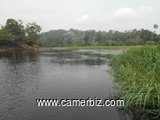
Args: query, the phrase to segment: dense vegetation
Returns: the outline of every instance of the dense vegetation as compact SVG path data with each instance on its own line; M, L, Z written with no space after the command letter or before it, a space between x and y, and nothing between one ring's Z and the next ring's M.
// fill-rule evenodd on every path
M131 50L123 54L116 56L113 57L113 69L114 67L116 77L119 84L117 92L117 97L125 100L125 107L131 109L135 109L133 110L135 113L136 109L140 115L141 113L141 117L143 117L143 115L147 116L147 119L160 119L160 68L160 46L145 46L147 47L142 47L138 49Z
M89 46L93 45L96 46L115 46L134 45L155 44L159 43L160 41L160 35L158 35L154 32L147 30L143 29L139 30L135 29L131 31L120 32L111 30L107 32L103 31L99 31L91 30L85 31L70 29L69 31L60 29L61 30L52 30L48 32L45 32L40 34L41 28L41 27L34 22L32 23L28 23L25 27L23 24L21 20L16 20L11 18L6 21L6 24L0 27L0 46L13 46L23 44L27 44L31 46L35 44L40 44L44 46L74 46L72 45Z
M103 31L99 31L91 30L85 31L70 29L69 31L65 30L53 30L41 34L41 39L44 46L61 46L80 45L94 45L113 46L132 45L137 45L152 44L156 44L160 42L160 35L158 35L154 32L150 32L152 31L142 29L140 30L135 29L131 31L127 31L123 32L115 31L111 30L107 32Z
M3 26L1 26L0 31L0 46L7 46L7 47L11 46L15 46L23 44L33 45L37 43L39 38L40 38L38 33L40 33L41 29L41 27L34 22L32 23L28 23L26 26L26 28L23 24L21 20L18 20L18 21L14 19L9 19L5 22L7 23Z

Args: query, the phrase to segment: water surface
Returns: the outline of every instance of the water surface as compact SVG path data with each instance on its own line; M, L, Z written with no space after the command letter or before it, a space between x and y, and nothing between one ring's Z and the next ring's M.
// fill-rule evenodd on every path
M89 97L93 98L95 97L103 99L110 99L114 98L113 79L112 75L110 73L109 61L106 56L113 54L119 54L123 52L119 50L78 50L74 51L60 50L37 52L22 51L18 50L19 51L15 51L4 53L0 53L0 120L120 120L121 117L116 107L38 107L35 99L64 99L68 98L73 99L85 99Z

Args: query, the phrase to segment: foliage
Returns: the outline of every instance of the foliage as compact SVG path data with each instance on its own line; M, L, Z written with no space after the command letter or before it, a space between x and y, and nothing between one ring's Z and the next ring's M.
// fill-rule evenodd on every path
M38 42L36 41L40 38L38 34L36 33L40 33L41 29L41 27L34 22L32 23L27 24L27 26L25 30L26 32L26 40L27 44L32 45L36 43Z
M158 28L158 25L156 24L154 24L153 28L156 29Z
M39 39L39 37L38 33L39 33L41 29L40 26L35 23L31 23L27 24L27 27L25 28L21 20L16 20L11 18L7 20L5 26L1 27L0 32L0 45L3 46L1 45L7 46L11 46L15 45L14 46L22 44L26 44L31 45L36 44L38 39Z
M84 31L71 29L69 31L63 30L53 30L41 34L41 38L44 46L60 46L79 45L101 45L114 46L133 45L141 45L153 43L156 44L160 42L160 36L155 33L148 30L140 29L142 30L137 30L135 29L131 31L127 31L123 32L115 31L111 30L107 32L103 31L99 31L91 30ZM149 41L151 42L148 42Z
M115 56L112 58L113 68L115 70L115 74L117 78L118 82L120 86L117 89L117 97L123 99L124 99L126 108L135 108L140 110L144 113L147 113L148 116L153 119L159 119L160 117L160 75L160 47L158 46L146 46L138 49L130 50L127 52L121 55Z

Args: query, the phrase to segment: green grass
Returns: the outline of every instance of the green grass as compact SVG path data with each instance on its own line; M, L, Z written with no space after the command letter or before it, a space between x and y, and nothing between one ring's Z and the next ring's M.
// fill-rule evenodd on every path
M143 46L138 45L136 46L75 46L61 47L54 47L52 48L57 48L70 49L74 49L72 50L79 49L101 49L114 50L125 50L136 49L141 47Z
M117 79L118 83L117 92L116 96L119 98L123 99L125 102L125 108L127 109L134 108L138 109L143 112L141 113L145 113L148 115L149 119L160 119L160 46L147 46L136 49L127 51L126 53L119 55L117 55L113 56L112 61L113 68L115 72L115 75Z

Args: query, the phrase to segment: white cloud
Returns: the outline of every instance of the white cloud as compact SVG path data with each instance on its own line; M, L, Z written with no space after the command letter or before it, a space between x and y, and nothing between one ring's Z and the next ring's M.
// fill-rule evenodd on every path
M121 8L117 10L116 10L111 13L114 18L118 19L129 20L134 19L138 19L146 17L150 17L151 16L153 11L152 7L148 6L140 6L142 7L134 8L128 8L130 7Z
M81 22L85 22L85 21L89 20L90 16L89 18L89 15L83 15L80 19Z
M113 16L116 17L135 17L137 13L136 12L134 9L126 7L127 8L121 8L113 12Z
M139 29L143 28L148 29L148 28L151 29L154 23L154 21L158 21L155 18L155 7L153 10L153 7L149 6L142 6L144 5L137 7L124 7L110 11L108 15L108 18L105 19L109 20L105 23L107 24L108 23L111 27L109 28L113 29L112 28L117 30L118 29L122 29L124 30L129 29L127 30L132 29L136 28Z

